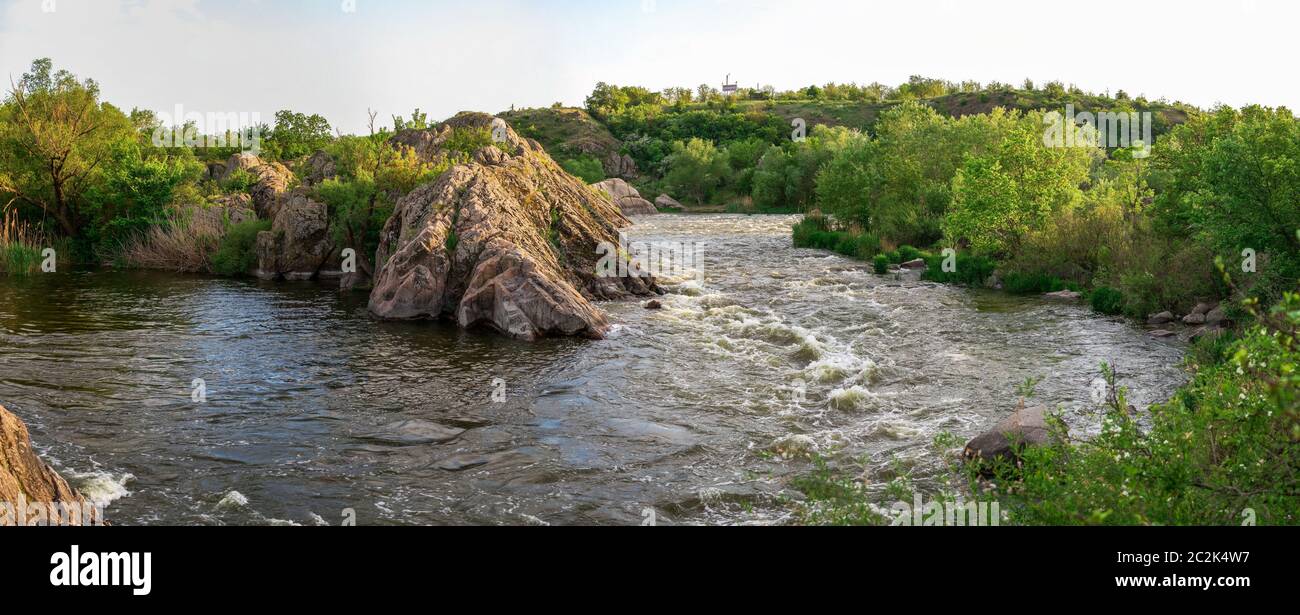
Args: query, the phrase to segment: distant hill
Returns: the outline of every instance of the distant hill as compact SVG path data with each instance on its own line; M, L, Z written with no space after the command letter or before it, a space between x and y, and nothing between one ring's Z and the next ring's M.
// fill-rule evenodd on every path
M955 117L987 113L998 107L1025 112L1036 110L1063 112L1067 104L1072 104L1077 112L1090 111L1112 111L1126 102L1136 110L1152 112L1154 133L1158 135L1168 131L1171 127L1185 122L1196 109L1187 105L1157 101L1121 101L1112 97L1084 94L1068 94L1053 96L1041 90L1002 90L949 94L920 101L946 116ZM788 101L743 100L734 102L737 111L760 110L776 114L787 120L802 118L811 126L818 125L843 126L869 131L882 111L904 102L900 100L879 102L802 100ZM702 104L693 104L690 108L702 109L708 107Z
M520 135L537 140L554 159L562 161L588 156L601 162L608 177L634 177L638 174L635 165L630 158L621 154L622 142L615 138L608 128L596 120L585 109L552 107L509 111L500 114Z
M1166 133L1172 127L1187 121L1189 115L1198 111L1195 107L1179 103L1122 98L1078 92L1019 89L1002 89L954 93L919 100L945 116L958 117L989 112L998 107L1025 112L1037 110L1063 112L1068 104L1073 105L1076 112L1114 111L1120 107L1153 113L1153 131L1156 136ZM583 109L564 107L551 107L508 111L500 114L519 134L537 140L559 162L588 157L600 163L607 177L636 178L641 174L623 144L607 126ZM659 113L667 115L688 111L707 110L750 114L761 113L780 117L784 126L797 117L805 120L810 128L818 125L843 126L870 132L882 112L905 101L899 100L878 101L795 100L736 100L723 102L693 103L678 107L666 104Z

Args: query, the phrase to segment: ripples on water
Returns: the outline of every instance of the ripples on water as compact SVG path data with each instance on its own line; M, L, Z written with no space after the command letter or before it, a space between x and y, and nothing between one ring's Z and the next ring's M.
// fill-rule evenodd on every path
M1139 408L1166 399L1183 380L1178 342L1153 340L1121 320L1101 317L1080 306L871 275L868 264L789 245L790 216L661 216L639 219L632 240L704 242L703 281L671 280L663 311L644 311L637 302L605 304L615 328L606 341L548 340L530 344L437 323L379 323L366 317L365 296L342 296L324 284L278 284L136 272L82 272L0 280L0 402L27 421L43 454L83 489L108 505L115 524L339 523L350 508L360 524L636 524L650 507L660 523L775 523L790 518L785 482L809 469L806 459L769 454L801 445L859 460L883 477L898 463L924 481L941 479L944 470L928 444L941 431L970 438L1014 408L1016 384L1039 375L1038 399L1062 407L1075 431L1095 430L1097 419L1085 411L1099 362L1114 361ZM191 402L191 382L198 377L206 382L207 403ZM495 377L505 381L506 403L492 403Z

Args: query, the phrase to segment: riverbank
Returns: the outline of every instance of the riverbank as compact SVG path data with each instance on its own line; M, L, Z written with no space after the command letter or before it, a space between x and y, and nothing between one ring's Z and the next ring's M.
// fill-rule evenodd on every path
M1192 379L1165 401L1146 407L1132 405L1123 365L1103 363L1104 386L1091 395L1101 429L1092 435L1065 420L1050 420L1055 437L1044 445L1022 448L1016 464L963 464L959 452L963 440L948 433L934 437L930 451L950 464L952 483L930 496L938 502L993 501L1000 503L1004 524L1104 524L1183 525L1292 524L1300 522L1300 484L1293 473L1300 461L1295 443L1300 437L1300 380L1295 375L1300 296L1288 292L1282 303L1266 309L1249 299L1241 306L1250 324L1233 329L1214 329L1215 335L1195 335L1184 364ZM878 274L911 255L922 261L926 279L979 287L1005 286L1011 292L1077 292L1097 311L1106 314L1113 299L1104 289L1082 289L1048 278L1023 282L997 275L998 265L987 258L958 254L943 268L945 257L905 248L881 255L875 237L828 230L823 222L804 220L793 231L795 244L832 250L858 258L870 257ZM828 460L819 460L817 470L798 481L810 498L801 518L811 523L890 524L890 500L909 502L914 488L906 474L890 480L884 497ZM1036 381L1029 380L1015 392L1032 403ZM1008 390L1004 412L1010 415L1015 399ZM1200 308L1189 317L1206 322Z

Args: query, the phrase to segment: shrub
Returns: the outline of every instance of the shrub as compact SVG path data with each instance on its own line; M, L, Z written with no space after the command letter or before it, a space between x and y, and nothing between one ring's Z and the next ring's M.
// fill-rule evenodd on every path
M1102 314L1115 315L1123 313L1125 306L1125 300L1123 294L1118 290L1108 287L1101 287L1092 291L1089 299L1091 305L1094 310Z
M903 263L914 260L921 257L921 251L912 246L908 245L903 245L898 248L899 257Z
M882 275L888 272L890 263L889 258L883 254L877 254L873 261L874 273Z
M197 207L183 213L174 213L168 221L151 227L147 230L134 236L124 245L118 258L122 265L135 268L164 270L193 273L211 271L213 253L217 251L225 231L225 222L222 210Z
M1027 273L1011 272L1006 275L1003 281L1005 291L1017 294L1040 294L1060 291L1068 289L1077 291L1081 288L1077 284L1043 273Z
M577 158L568 159L561 162L561 167L570 174L582 179L585 183L590 184L596 183L605 179L604 169L602 163L594 157L589 155L585 155Z
M256 220L248 220L239 224L230 226L211 260L211 271L219 275L236 276L245 274L257 265L256 242L258 233L270 230L271 226L270 221Z
M1270 318L1270 328L1254 327L1238 341L1206 342L1224 345L1189 357L1197 375L1167 403L1151 408L1150 426L1142 426L1121 410L1127 405L1125 389L1116 388L1109 370L1103 371L1112 383L1100 434L1078 445L1060 444L1027 450L1016 480L995 480L999 490L984 496L997 498L1015 524L1241 525L1246 518L1261 524L1294 524L1300 517L1300 480L1293 471L1300 463L1300 379L1292 368L1300 358L1300 296L1289 294L1283 307ZM1219 363L1196 363L1202 356L1224 359Z
M930 255L925 257L927 268L922 275L922 279L942 283L955 283L973 286L980 286L996 270L996 263L990 258L980 255L973 255L966 253L960 253L956 256L954 272L946 272L942 270L942 264L945 258L941 255Z
M257 183L257 177L246 169L240 168L230 172L221 183L222 190L226 192L237 193L247 193L253 185Z

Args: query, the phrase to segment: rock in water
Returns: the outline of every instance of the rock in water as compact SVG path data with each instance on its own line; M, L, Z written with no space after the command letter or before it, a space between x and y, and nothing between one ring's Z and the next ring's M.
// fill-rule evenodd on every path
M1169 311L1165 311L1151 316L1147 322L1150 325L1160 325L1169 323L1175 320L1175 316Z
M1042 296L1052 299L1067 300L1072 301L1081 299L1081 293L1069 290L1062 290L1060 291L1046 293Z
M0 406L0 502L17 506L17 502L48 504L61 504L86 511L87 500L63 478L39 458L32 449L29 433L25 425L19 418Z
M257 237L258 277L265 279L305 280L314 278L329 261L337 260L328 226L329 222L326 206L309 198L306 193L295 191L282 200L270 231L260 232Z
M655 199L654 204L657 209L666 209L674 211L678 211L683 209L683 205L679 202L666 194L661 194Z
M990 461L1004 460L1013 462L1018 459L1018 449L1022 446L1038 446L1048 443L1051 436L1046 420L1047 406L1025 408L1023 399L1012 415L1002 420L994 428L970 441L965 447L963 455L969 461L979 460Z
M624 215L646 215L659 213L655 205L643 198L635 188L622 179L614 178L595 183L592 187L607 194Z
M507 126L498 127L499 145L479 149L468 163L455 166L432 183L422 186L401 199L381 233L369 311L382 319L453 319L462 327L485 325L517 338L530 340L552 334L601 338L609 327L603 314L591 301L653 294L657 288L650 277L598 275L599 247L619 246L619 229L631 224L609 200L562 170L534 140L520 138ZM433 130L399 133L393 140L416 147L418 155L435 157L454 129L491 129L494 117L464 112Z

